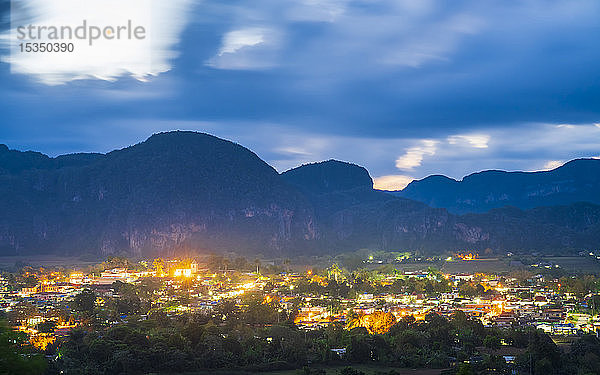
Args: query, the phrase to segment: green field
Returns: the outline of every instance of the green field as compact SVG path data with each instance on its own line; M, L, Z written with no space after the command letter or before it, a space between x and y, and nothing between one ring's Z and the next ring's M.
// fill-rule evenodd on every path
M506 273L521 269L528 269L535 273L536 268L530 268L528 264L519 265L511 264L511 258L490 258L470 261L446 261L390 264L368 264L364 266L370 269L376 269L384 267L394 268L401 271L413 271L426 270L431 267L446 273L473 273L477 272L488 273ZM59 267L79 269L99 263L103 259L94 259L90 256L72 257L67 257L52 255L27 255L25 256L0 256L0 270L13 267L17 264L38 267ZM569 257L543 257L535 258L537 262L546 262L559 265L563 271L570 273L600 273L600 261L591 256L571 256ZM336 260L330 259L320 259L311 265L292 262L291 269L301 272L314 268L327 268Z
M86 257L64 257L52 255L28 255L26 256L0 256L0 269L6 269L15 266L16 264L33 266L34 267L53 267L76 268L86 267L87 266L96 264L102 261L97 259L86 259Z
M511 264L509 259L503 259L494 258L490 259L479 259L471 261L433 262L410 263L406 264L400 263L392 266L401 271L411 271L426 270L430 267L438 269L445 273L449 273L453 274L460 273L474 273L478 272L485 273L506 273L517 270L524 269L528 269L535 273L536 268L531 268L529 264L517 265ZM600 273L600 262L594 258L585 256L587 257L543 257L537 258L536 262L546 262L559 265L562 270L571 273ZM369 268L377 268L382 265L373 265ZM538 270L542 271L543 267Z
M415 369L397 368L385 366L355 364L350 367L356 370L362 371L367 375L371 375L386 374L393 370L397 375L439 375L442 370L438 369ZM259 374L270 375L301 375L304 373L302 369L297 369L293 370L283 370L264 372L255 372L228 370L212 370L204 372L180 373L174 373L169 375L255 375ZM344 365L345 366L313 366L312 369L321 369L325 370L327 375L338 375L343 368L348 367Z

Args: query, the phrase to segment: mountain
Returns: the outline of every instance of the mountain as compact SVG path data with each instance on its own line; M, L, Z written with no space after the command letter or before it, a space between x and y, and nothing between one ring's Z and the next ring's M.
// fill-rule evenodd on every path
M457 214L485 212L493 208L512 206L524 209L545 206L567 205L578 202L587 202L600 204L600 160L592 159L578 159L569 162L562 166L550 171L532 172L508 172L491 170L472 174L459 181L444 176L434 175L421 180L411 182L406 188L392 194L402 197L419 201L431 206L445 208L451 212Z
M391 250L404 249L421 249L442 250L439 245L452 235L446 226L449 216L446 210L433 209L419 202L406 199L393 197L388 194L373 189L373 182L366 169L356 165L333 160L305 165L284 172L281 177L304 193L314 208L318 226L318 248L336 251L353 250L360 248L379 248Z
M282 174L286 181L303 191L315 194L358 189L367 189L371 190L373 187L373 181L365 168L357 165L334 160L330 160L322 162L313 163L300 166L287 171Z
M524 210L513 207L497 208L485 213L456 215L443 208L431 207L424 203L375 190L369 172L361 166L333 160L305 165L280 174L251 151L237 144L202 133L176 131L157 134L136 145L104 154L75 154L52 158L39 153L10 150L7 146L0 145L0 255L51 253L66 255L89 253L103 256L118 253L167 256L190 250L283 256L331 253L368 248L384 250L418 250L428 254L460 250L535 251L551 253L575 252L588 249L600 243L600 205L581 203Z
M41 153L29 151L25 152L10 150L5 144L0 144L0 175L7 174L17 174L25 170L38 169L58 169L63 167L84 165L94 161L102 157L102 154L86 153L66 155L60 156L56 158L51 158Z
M304 193L313 205L319 229L318 241L320 248L341 251L345 249L370 248L389 250L418 250L428 253L438 253L450 250L483 250L488 248L498 251L534 251L557 254L595 248L600 241L600 206L586 203L523 210L513 207L498 208L486 213L459 215L452 214L443 208L433 208L423 203L408 199L395 197L372 188L372 181L365 169L356 165L335 161L307 164L283 173L284 178ZM349 180L356 181L350 185Z
M0 248L4 254L50 251L71 254L83 251L106 254L124 251L136 254L175 251L183 245L191 243L201 249L259 252L265 250L275 252L297 240L311 237L311 209L301 194L283 181L275 170L246 148L209 135L189 132L160 133L137 145L96 157L71 156L52 159L35 154L11 152L9 167L13 174L0 175ZM70 160L61 167L52 167L66 160ZM15 161L36 159L28 164Z

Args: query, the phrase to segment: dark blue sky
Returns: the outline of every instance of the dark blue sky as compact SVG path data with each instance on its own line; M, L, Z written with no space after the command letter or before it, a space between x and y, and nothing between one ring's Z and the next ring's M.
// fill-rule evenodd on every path
M178 129L205 131L243 144L281 171L302 163L332 158L350 161L367 167L380 186L399 187L411 179L437 173L458 177L481 169L536 170L552 167L575 157L600 157L600 1L451 1L408 0L398 1L294 0L213 1L176 0L177 6L157 29L171 35L160 59L169 69L142 82L131 77L126 66L110 80L92 78L73 80L67 76L50 83L48 74L11 73L4 44L0 66L0 141L12 148L38 150L51 155L84 151L104 152L142 141L154 132Z

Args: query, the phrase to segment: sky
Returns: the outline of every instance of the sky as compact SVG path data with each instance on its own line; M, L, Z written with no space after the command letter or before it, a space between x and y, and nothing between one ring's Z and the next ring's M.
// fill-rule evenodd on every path
M202 131L240 143L280 171L306 163L334 158L367 167L378 188L394 190L434 173L459 179L476 171L491 169L532 171L550 169L575 158L600 156L600 2L594 0L458 1L408 0L254 0L250 1L176 0L129 0L137 21L143 20L148 30L148 44L112 44L98 40L94 56L18 55L10 54L10 21L47 23L60 17L87 17L85 8L76 8L71 0L50 3L46 0L15 0L22 7L0 0L0 142L14 149L39 151L52 156L75 152L106 152L143 141L153 133L178 129ZM115 14L129 14L114 0L105 0L103 12L94 11L95 22L118 23Z

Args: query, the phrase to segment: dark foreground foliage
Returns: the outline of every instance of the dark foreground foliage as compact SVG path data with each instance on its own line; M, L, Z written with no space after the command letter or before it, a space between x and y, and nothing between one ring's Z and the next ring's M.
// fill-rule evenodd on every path
M319 364L377 364L394 367L447 369L446 374L509 374L513 372L523 374L600 374L600 340L592 336L584 336L573 344L569 353L563 353L547 334L531 329L516 329L502 330L487 328L459 312L450 320L435 314L429 314L424 321L416 321L411 317L400 320L387 333L371 335L363 328L347 330L337 323L321 330L301 331L290 322L268 325L249 324L242 319L232 321L212 318L205 315L189 314L169 318L163 313L156 313L147 320L125 323L102 330L82 329L75 330L61 343L47 350L55 359L49 361L48 373L81 374L127 374L172 373L221 369L242 370L262 373L271 370L298 369L299 372L316 373ZM518 353L513 364L507 364L499 353L507 348ZM347 348L346 356L340 357L330 349ZM345 373L354 373L350 367Z
M0 374L29 374L31 375L42 374L46 368L46 362L41 354L36 352L27 344L26 335L20 332L16 332L9 328L6 321L0 321Z

